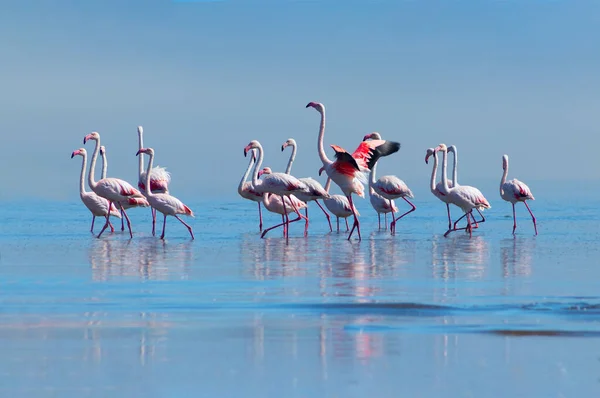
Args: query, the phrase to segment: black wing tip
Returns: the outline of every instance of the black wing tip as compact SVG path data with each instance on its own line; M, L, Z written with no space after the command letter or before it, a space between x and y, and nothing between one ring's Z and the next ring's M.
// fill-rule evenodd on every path
M367 163L369 170L372 170L375 164L380 157L388 156L399 151L401 145L399 142L391 141L387 141L374 149L371 157Z

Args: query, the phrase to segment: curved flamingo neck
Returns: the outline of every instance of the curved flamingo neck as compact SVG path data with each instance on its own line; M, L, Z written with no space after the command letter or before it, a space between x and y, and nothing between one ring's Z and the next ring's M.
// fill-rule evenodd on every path
M328 178L325 186L324 189L328 194L329 192L329 191L331 184L331 178Z
M289 145L287 145L292 147L292 151L286 168L285 174L290 174L291 172L292 165L295 159L297 150L297 146L295 142L295 141L291 144Z
M508 162L508 158L506 161L506 166L504 169L500 184L500 191L501 197L504 193L503 186L506 182L507 177L508 173L508 166L509 168Z
M86 191L85 190L85 185L84 183L85 179L85 175L87 158L87 154L83 152L82 157L82 166L80 176L80 194L81 196L85 195Z
M101 179L102 179L106 178L107 170L107 158L106 153L104 150L101 155L102 157L102 164Z
M263 149L262 147L259 143L258 146L254 149L256 149L258 153L258 157L254 167L252 179L252 186L255 187L259 184L258 178L258 174L260 166L262 165L263 159Z
M238 193L241 195L243 191L243 186L250 172L251 168L254 163L254 156L251 156L249 163L246 170L241 179L238 188ZM255 153L254 149L253 151L253 155Z
M269 208L271 204L271 200L270 195L269 193L264 193L263 196L263 202L265 206L265 207Z
M88 184L91 189L94 190L97 185L94 174L95 174L95 168L100 146L100 137L99 137L94 141L96 141L96 145L92 156L89 173L88 174Z
M376 177L377 161L373 166L373 167L370 174L369 183L369 188L372 188L376 181Z
M323 143L324 139L325 123L325 111L324 106L320 111L321 117L320 128L318 138L318 150L319 156L324 166L325 165L333 163L330 159L328 159L324 149L324 145Z
M438 159L437 152L434 151L433 155L434 159L431 177L430 182L430 189L434 194L436 190L436 176L438 165Z
M156 195L152 193L150 185L150 174L148 171L146 174L145 187L147 197L154 196ZM154 153L152 153L148 154L149 157L148 166L147 170L151 170L153 163L153 161Z
M143 164L143 153L141 153L137 156L139 156L138 163L138 177L142 177L141 176L144 171ZM138 150L143 148L143 133L138 127L138 146L139 146Z
M442 183L444 188L446 192L447 192L451 191L448 185L447 172L447 151L442 151L443 153L442 168ZM437 153L436 156L437 158Z
M456 187L458 183L457 178L457 172L458 156L456 147L454 147L453 155L453 176L452 178L453 186Z

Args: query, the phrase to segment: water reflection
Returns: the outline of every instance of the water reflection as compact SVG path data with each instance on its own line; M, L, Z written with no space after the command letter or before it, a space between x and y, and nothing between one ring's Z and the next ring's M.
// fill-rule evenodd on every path
M137 277L143 280L165 280L171 278L188 279L188 270L193 262L192 242L170 243L153 238L143 238L134 240L93 239L90 243L88 255L92 271L92 278L96 281L105 281L114 277Z
M485 265L489 263L489 244L485 237L479 236L468 237L460 235L448 238L437 235L432 239L432 253L433 277L447 280L460 278L463 279L476 280L484 277L486 269Z
M503 274L504 277L517 276L529 276L532 272L532 261L536 246L536 239L527 237L516 237L501 240L500 259L502 264Z

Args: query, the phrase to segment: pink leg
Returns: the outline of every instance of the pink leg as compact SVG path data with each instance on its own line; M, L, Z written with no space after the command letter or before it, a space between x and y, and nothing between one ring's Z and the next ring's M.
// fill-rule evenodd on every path
M308 232L309 221L308 216L308 203L307 206L305 209L305 218L306 216L305 225L304 236L307 236Z
M471 221L472 213L472 209L467 215L467 221L468 225L467 227L469 232L469 236L472 237L472 230Z
M167 216L168 215L164 214L163 227L162 231L162 235L161 235L160 239L164 239L166 226L166 220Z
M397 218L392 221L392 223L394 226L394 234L395 232L395 226L396 222L406 215L416 210L416 206L410 202L407 198L403 197L404 200L410 205L411 205L412 209L406 212Z
M129 233L130 231L130 238L133 238L131 226L130 220L125 210L124 209L121 204L119 204L127 222Z
M513 217L513 229L512 233L514 236L517 225L516 220L516 218L515 205L516 204L512 203Z
M281 217L282 219L282 224L280 225L283 225L282 231L283 229L283 237L287 236L286 235L286 230L285 217L282 213Z
M299 217L291 221L289 219L286 208L285 203L282 196L283 205L285 216L285 220L281 223L264 230L261 235L261 239L262 237L263 239L267 232L278 227L283 226L285 231L284 236L286 237L288 236L289 228L289 224L298 221L302 219L303 217L296 208L297 214L298 212ZM284 217L283 214L282 217Z
M395 226L394 215L395 213L393 209L392 202L389 198L388 200L391 210L392 221L390 225L390 230L391 234L394 234L395 232Z
M125 211L121 210L120 209L121 215L121 219L122 223L121 227L121 231L124 231L124 224L125 218L123 212Z
M359 241L361 240L360 227L359 221L354 209L354 207L351 194L347 196L349 200L350 207L352 211L354 218L354 222L348 237L348 241L350 239L355 228L356 228L358 236Z
M381 215L378 211L377 215L378 213L378 228L380 231L381 227L381 219L380 215Z
M321 205L318 201L319 200L315 200L315 202L324 213L326 217L330 228L330 232L332 232L332 227L331 223L330 216L327 212Z
M94 215L93 215L91 227L91 230L90 230L93 235L94 224L96 216Z
M111 222L109 220L109 226L111 230L111 233L114 233L114 228Z
M537 230L536 219L529 207L525 200L523 202L527 208L532 218L533 224L534 224L535 234L536 235L538 234Z
M340 229L339 224L339 217L336 216L337 226L337 231L339 234Z
M110 212L107 212L105 225L104 225L99 234L97 237L97 238L101 238L100 237L104 231L107 227L109 223ZM110 209L112 205L112 202L109 201L108 209Z
M450 207L448 203L446 203L448 219L448 228L449 230L453 227L452 226L450 211Z
M387 213L385 213L384 216L384 220L385 230L387 230Z
M263 225L262 212L261 208L261 204L260 202L256 202L258 203L259 221L259 227L260 231L262 231Z
M151 207L152 221L152 236L155 236L155 232L156 216L156 211L155 209ZM163 224L163 228L164 230L164 226ZM165 219L166 221L166 218Z
M349 231L349 227L347 217L345 218L346 230L347 231Z
M184 224L188 230L191 236L192 240L194 240L195 239L191 226L190 226L182 220L179 216L175 215L173 216L178 219L182 224ZM164 225L163 226L163 236L164 234ZM166 215L165 218L165 222L164 224L166 224Z

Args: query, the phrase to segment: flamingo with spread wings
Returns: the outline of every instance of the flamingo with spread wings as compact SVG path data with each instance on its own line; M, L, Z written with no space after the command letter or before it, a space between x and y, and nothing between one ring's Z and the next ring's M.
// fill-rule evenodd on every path
M325 127L325 106L321 103L311 102L306 105L306 108L312 107L320 113L321 117L320 128L318 138L318 152L325 171L332 181L336 183L341 189L348 199L354 216L354 222L348 237L349 241L356 228L359 240L361 239L360 230L360 225L352 199L352 194L354 193L364 198L364 192L362 189L358 190L356 182L367 183L364 173L369 172L380 157L390 155L396 152L400 149L400 144L396 142L381 140L363 141L352 154L349 153L342 148L336 145L331 145L335 152L335 161L330 160L326 155L323 144Z

